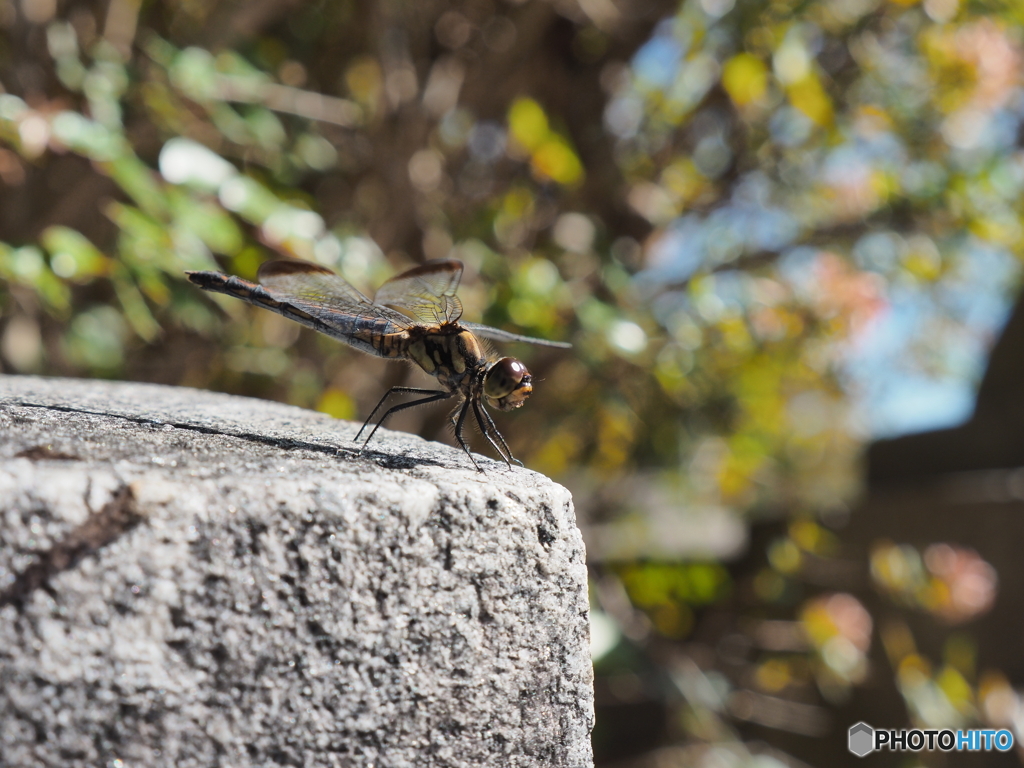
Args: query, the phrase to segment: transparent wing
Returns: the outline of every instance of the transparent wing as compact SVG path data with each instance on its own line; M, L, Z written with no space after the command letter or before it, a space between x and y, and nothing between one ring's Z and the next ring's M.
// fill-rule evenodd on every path
M462 304L455 294L460 281L463 269L462 263L456 260L434 260L409 270L384 283L375 295L374 304L404 312L424 323L441 324L457 322L462 314Z
M484 325L461 321L460 325L478 336L496 341L511 342L523 342L543 346L567 349L573 346L569 343L536 338L521 335Z
M389 343L389 335L399 333L413 326L412 320L386 307L376 305L334 273L316 264L297 260L266 262L258 270L259 284L237 277L210 271L186 272L190 281L204 290L226 294L276 313L373 355L392 358L396 356L396 348Z
M326 324L335 326L344 333L345 329L353 327L353 321L361 319L374 321L375 330L380 333L391 333L411 327L412 323L402 314L373 302L332 271L314 263L298 260L267 261L259 267L257 276L260 284L271 296L307 312Z

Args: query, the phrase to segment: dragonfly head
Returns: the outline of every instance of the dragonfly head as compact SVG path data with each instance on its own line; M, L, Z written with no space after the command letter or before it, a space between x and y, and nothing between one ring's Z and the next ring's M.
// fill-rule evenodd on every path
M524 364L517 359L506 357L498 360L486 369L483 382L483 394L489 404L502 411L508 411L521 406L532 391L532 376Z

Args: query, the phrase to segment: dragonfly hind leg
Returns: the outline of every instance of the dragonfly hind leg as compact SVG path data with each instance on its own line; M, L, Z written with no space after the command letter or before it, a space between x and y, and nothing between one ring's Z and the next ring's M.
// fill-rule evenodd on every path
M392 387L380 400L355 437L355 441L358 442L363 432L370 424L374 417L392 394L413 393L429 395L423 398L391 407L384 414L375 424L360 448L361 453L377 431L392 414L414 407L452 398L452 392L404 387Z
M411 393L429 395L439 394L438 390L397 386L390 389L383 395L362 425L354 440L358 442L362 433L374 418L377 413L389 398L395 394L406 394ZM387 415L381 418L382 423Z

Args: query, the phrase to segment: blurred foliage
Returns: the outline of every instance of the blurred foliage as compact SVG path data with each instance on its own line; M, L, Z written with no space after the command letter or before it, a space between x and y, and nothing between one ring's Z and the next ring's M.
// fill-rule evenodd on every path
M859 418L848 356L895 296L921 296L935 306L935 333L921 333L900 357L923 372L964 368L947 341L970 327L976 265L984 254L1022 254L1021 51L1022 5L994 0L688 0L684 2L335 3L161 3L0 0L0 360L4 371L149 380L269 397L351 419L365 414L384 388L419 374L367 358L230 299L205 296L182 280L184 269L218 269L251 278L264 259L287 254L331 266L367 292L415 260L452 256L468 265L462 293L467 318L576 344L572 353L518 349L542 382L527 407L503 425L515 455L573 488L595 566L595 626L620 673L615 702L643 699L629 643L657 660L659 644L699 637L702 617L728 609L767 633L748 675L660 659L681 698L656 738L681 750L680 764L753 758L729 722L756 722L809 735L820 729L812 712L772 721L770 696L817 690L824 705L836 705L865 679L873 618L858 597L802 583L808 567L829 568L840 547L827 522L840 516L857 490L857 454L868 429ZM880 593L955 624L990 607L996 576L976 553L939 544L923 552L885 542L870 557ZM927 663L904 624L880 628L899 688L918 722L997 721L1009 687L997 672L981 679L954 658ZM759 553L763 561L750 574L732 573L717 562L741 550L745 519L792 518ZM394 425L440 436L445 413L411 412Z

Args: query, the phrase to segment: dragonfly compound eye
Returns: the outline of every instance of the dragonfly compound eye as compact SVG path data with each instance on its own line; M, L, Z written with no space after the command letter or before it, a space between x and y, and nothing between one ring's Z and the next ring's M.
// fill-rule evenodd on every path
M499 360L490 367L485 376L484 383L484 395L492 405L500 410L505 411L519 407L532 392L532 377L525 365L517 359L505 357Z

